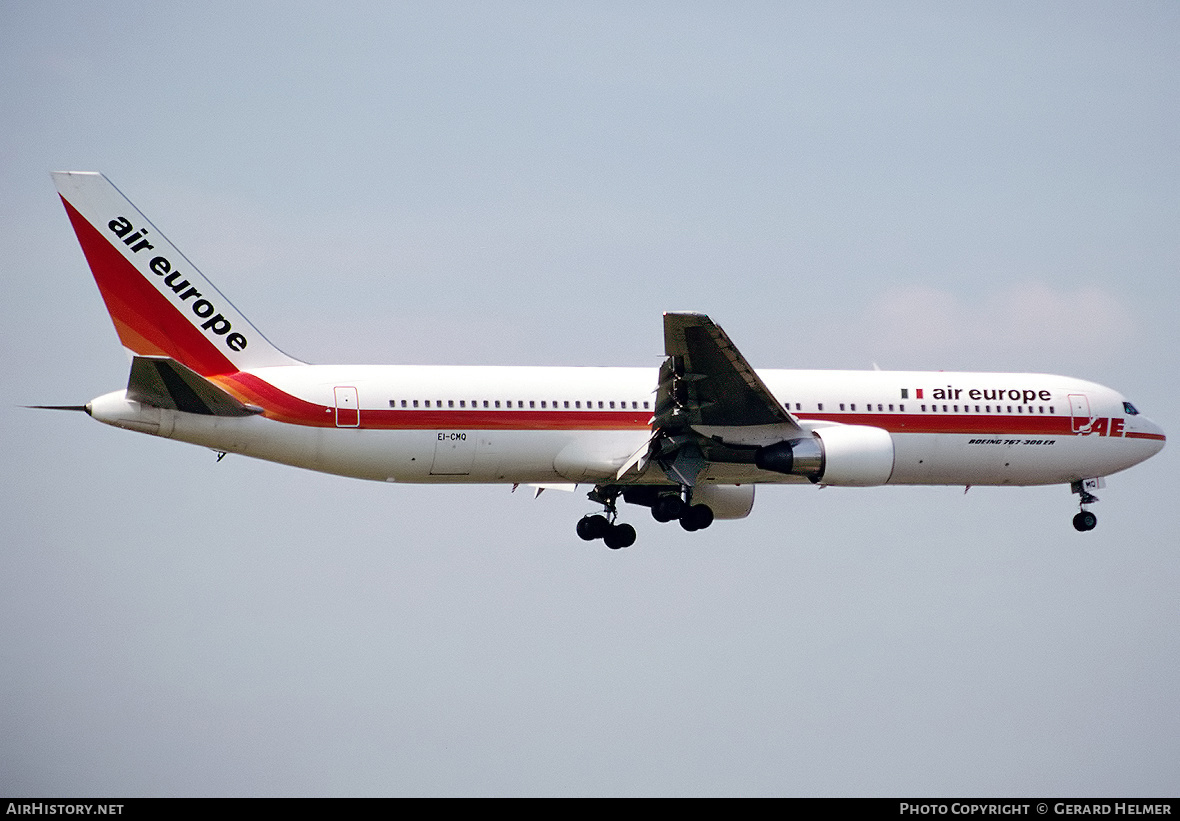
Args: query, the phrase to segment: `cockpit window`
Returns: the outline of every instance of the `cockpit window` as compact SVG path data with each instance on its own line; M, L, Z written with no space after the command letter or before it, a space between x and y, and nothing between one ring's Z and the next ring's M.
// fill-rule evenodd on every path
M1125 413L1130 416L1137 415L1140 413L1130 402L1124 402L1123 405Z

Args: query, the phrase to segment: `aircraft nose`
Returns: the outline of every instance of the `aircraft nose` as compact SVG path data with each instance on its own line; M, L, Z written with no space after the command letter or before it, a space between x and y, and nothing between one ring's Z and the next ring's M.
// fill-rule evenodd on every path
M1147 439L1154 446L1153 454L1162 450L1166 442L1166 435L1161 427L1149 419L1143 419L1141 424L1142 428L1142 432L1140 435Z

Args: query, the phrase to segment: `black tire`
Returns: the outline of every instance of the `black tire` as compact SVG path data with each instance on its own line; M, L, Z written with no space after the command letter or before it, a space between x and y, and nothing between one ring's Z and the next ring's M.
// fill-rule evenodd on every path
M708 528L713 522L715 517L711 508L704 504L693 505L691 509L698 530Z
M583 518L577 523L576 530L579 537L587 541L591 541L599 538L603 538L610 529L609 523L605 517L601 515L590 515Z
M610 528L604 536L604 540L607 547L614 550L631 546L636 541L636 533L633 527L627 524L620 524Z
M660 522L669 522L680 517L684 510L684 502L677 496L665 495L657 498L652 507L652 514L653 518Z
M680 519L680 523L683 529L687 531L692 532L706 528L711 525L714 519L713 511L707 505L701 504L691 506L685 510Z
M1076 530L1080 532L1085 532L1095 529L1097 522L1097 518L1095 514L1089 511L1081 511L1073 517L1073 525Z

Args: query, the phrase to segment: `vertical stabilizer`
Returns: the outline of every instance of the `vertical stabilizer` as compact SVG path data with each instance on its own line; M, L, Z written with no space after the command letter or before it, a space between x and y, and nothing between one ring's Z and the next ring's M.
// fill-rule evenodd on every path
M202 376L209 376L262 367L302 364L275 348L146 218L116 187L98 172L52 172L52 176L122 343L134 355L172 358Z

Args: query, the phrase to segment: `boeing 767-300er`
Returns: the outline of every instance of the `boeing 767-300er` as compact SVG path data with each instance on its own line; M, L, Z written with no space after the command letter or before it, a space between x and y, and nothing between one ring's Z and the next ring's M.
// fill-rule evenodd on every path
M619 501L649 507L654 518L692 531L751 513L757 483L813 483L836 486L1069 484L1081 503L1073 524L1078 531L1092 530L1097 519L1088 508L1104 476L1129 468L1163 449L1166 435L1120 394L1090 381L1044 374L793 370L753 370L723 330L703 313L664 313L664 360L659 369L590 367L343 366L303 364L276 349L103 175L91 172L59 172L52 176L131 365L127 387L75 407L110 425L243 455L345 476L389 482L589 485L589 498L604 510L579 520L577 534L616 549L634 544L635 529L617 521Z

